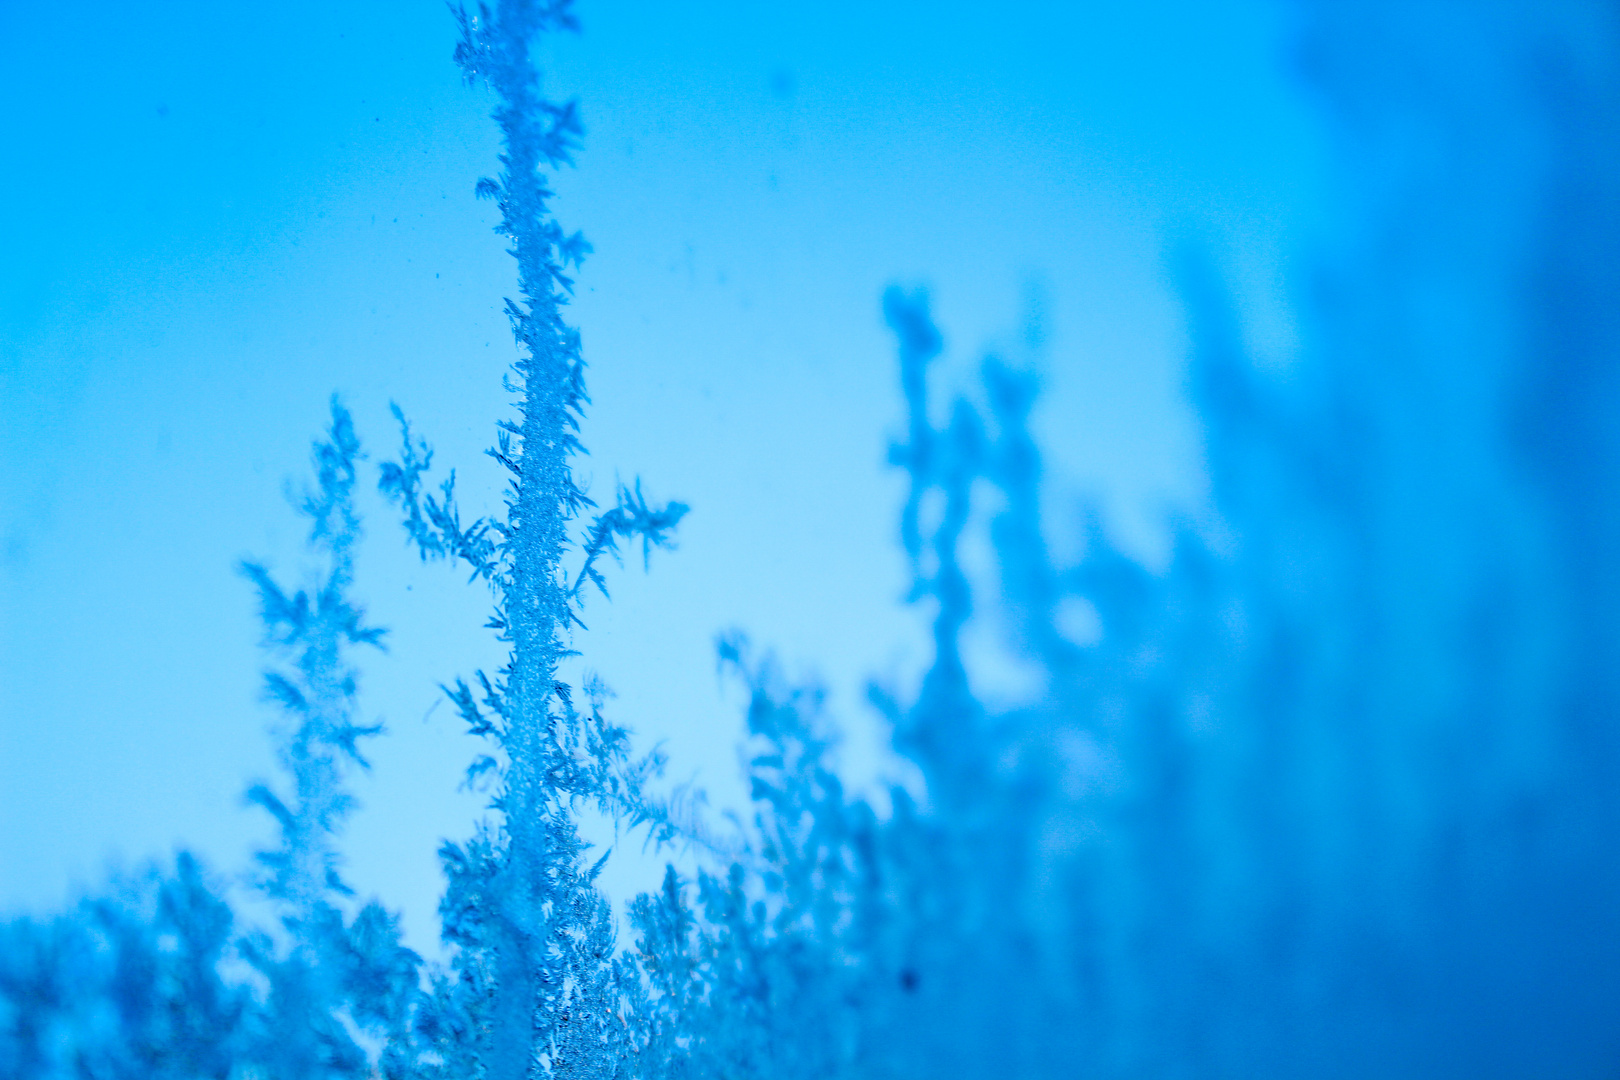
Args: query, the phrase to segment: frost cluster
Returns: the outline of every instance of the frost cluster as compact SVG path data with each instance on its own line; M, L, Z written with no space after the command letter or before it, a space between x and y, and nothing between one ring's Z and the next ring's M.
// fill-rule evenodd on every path
M255 880L280 922L245 928L193 860L122 883L59 917L0 926L0 1074L10 1077L750 1078L1611 1076L1620 1063L1620 245L1620 25L1596 4L1299 4L1302 68L1332 118L1342 151L1343 236L1317 263L1299 358L1283 375L1250 364L1230 299L1196 252L1178 264L1218 523L1178 525L1169 567L1153 572L1119 552L1095 523L1078 560L1054 558L1031 417L1036 379L992 356L974 393L934 409L928 372L944 347L924 294L890 290L883 309L896 338L909 424L890 456L911 482L899 529L935 652L916 694L870 693L921 780L863 797L845 791L830 757L836 731L815 688L794 685L736 634L720 641L721 660L746 687L751 817L725 845L654 789L660 759L635 756L597 686L570 687L557 673L605 555L666 544L686 507L650 505L634 487L598 512L570 470L585 393L578 338L560 315L587 245L551 217L546 172L566 160L580 129L575 109L545 99L530 49L538 33L572 26L567 0L505 0L460 17L462 70L496 91L504 168L477 189L497 202L517 266L515 408L492 453L511 473L504 517L462 522L451 479L429 490L430 450L410 429L380 479L423 557L464 561L492 590L506 665L447 691L488 752L470 767L491 791L490 816L468 843L444 845L443 930L453 961L440 971L401 947L393 917L344 886L337 842L348 770L362 765L352 649L381 643L350 598L358 440L338 405L304 507L323 569L311 587L290 593L256 565L285 775L250 792L281 826ZM634 941L621 943L577 821L585 806L703 853L703 868L629 904ZM970 619L993 620L1038 686L1016 707L985 704L960 644ZM987 517L998 579L988 591L963 568L963 535ZM1101 634L1080 643L1065 632L1074 609L1094 611Z

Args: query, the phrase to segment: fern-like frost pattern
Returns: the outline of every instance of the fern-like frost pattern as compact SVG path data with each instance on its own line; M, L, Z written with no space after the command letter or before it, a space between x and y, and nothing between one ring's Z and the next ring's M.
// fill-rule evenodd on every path
M1151 571L1118 550L1093 520L1077 560L1055 559L1037 439L1038 378L996 357L941 411L934 362L946 351L925 291L888 290L881 307L896 340L906 424L889 457L909 482L898 534L934 653L914 691L872 685L868 698L918 779L864 795L846 790L835 765L837 727L817 686L797 684L738 632L719 639L720 664L744 689L750 812L728 836L703 822L691 793L653 794L663 757L636 754L600 683L569 684L562 665L610 560L668 545L687 508L618 484L605 511L574 480L586 392L579 339L562 315L589 245L551 215L549 176L579 144L578 108L546 98L532 52L538 34L576 29L568 0L507 0L458 12L460 69L495 93L501 173L477 182L516 261L514 411L490 453L510 475L503 514L464 521L452 473L435 483L431 449L396 406L401 451L378 478L422 558L463 564L492 591L503 666L450 680L444 691L483 749L467 772L490 806L471 838L442 845L444 968L402 948L394 916L345 884L339 841L363 744L356 651L384 643L353 599L359 441L337 402L302 506L317 567L302 590L246 564L263 616L281 774L248 793L279 826L252 883L278 921L253 927L192 857L122 879L63 915L0 926L0 1074L22 1078L179 1077L700 1080L953 1077L1603 1077L1620 1065L1620 414L1620 37L1612 12L1576 2L1439 7L1299 2L1299 59L1340 143L1344 229L1316 266L1294 368L1268 376L1249 361L1232 299L1196 247L1173 260L1193 344L1189 388L1202 418L1216 520L1176 524L1168 566ZM698 857L627 907L632 940L623 943L578 822L586 809ZM986 621L1035 675L1016 705L985 700L963 634ZM963 545L983 527L996 553L994 582L974 576ZM1078 641L1066 617L1091 611L1100 632Z

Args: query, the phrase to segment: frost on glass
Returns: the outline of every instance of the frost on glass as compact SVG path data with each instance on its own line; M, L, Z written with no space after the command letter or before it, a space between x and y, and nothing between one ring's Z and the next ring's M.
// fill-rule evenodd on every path
M0 1075L24 1080L89 1077L168 1080L227 1076L244 1048L243 1019L253 1004L244 990L223 980L220 965L231 949L234 927L230 909L190 856L181 854L172 868L155 868L112 885L102 893L51 919L18 919L0 926Z
M277 754L287 783L252 785L247 796L271 815L279 827L279 844L258 854L258 887L278 912L281 932L250 932L238 943L241 956L257 973L265 1000L248 1027L254 1064L272 1077L400 1077L408 1069L408 1023L417 987L419 958L400 944L397 920L376 901L355 906L352 889L342 880L338 835L355 802L344 784L348 770L367 767L360 740L379 735L381 727L356 723L358 672L350 655L356 646L380 646L384 631L366 624L363 611L349 598L360 526L353 499L361 450L349 414L334 400L328 439L315 446L316 485L302 498L302 513L311 520L309 546L325 563L308 587L289 593L260 564L243 564L242 571L257 587L266 643L280 663L266 672L266 693L283 711Z
M873 689L900 751L921 769L925 804L897 786L884 816L843 793L826 765L819 702L729 641L721 649L749 686L750 771L757 811L745 857L639 899L634 914L643 966L652 981L650 1072L668 1076L1607 1077L1620 1065L1620 626L1620 318L1619 38L1613 12L1579 4L1455 7L1307 4L1300 60L1341 141L1342 219L1303 299L1305 350L1286 374L1264 376L1248 361L1231 302L1196 251L1176 263L1194 348L1190 386L1203 418L1220 530L1178 527L1169 568L1150 573L1092 530L1082 559L1060 564L1047 546L1038 451L1027 427L1036 381L991 357L975 394L930 412L928 366L943 346L923 295L891 290L883 307L897 338L909 423L891 458L911 479L900 532L934 630L934 662L910 699ZM1039 689L1014 708L983 704L959 644L968 619L993 619L1012 650L1040 673ZM996 608L978 611L958 546L984 515L997 556ZM1063 635L1062 611L1081 602L1098 614L1101 639L1082 647Z
M1620 1061L1620 420L1620 29L1610 11L1577 2L1458 6L1299 3L1296 59L1340 146L1336 218L1299 302L1303 348L1286 372L1253 366L1220 276L1194 248L1172 261L1194 349L1188 385L1202 417L1217 523L1177 523L1169 565L1150 571L1115 548L1095 522L1079 559L1056 559L1032 419L1039 380L991 356L970 392L942 400L930 371L945 347L923 292L890 289L881 307L897 342L906 423L889 456L909 481L898 534L933 641L932 661L913 692L873 686L869 699L919 779L866 796L845 790L832 759L837 732L818 688L795 684L739 633L720 639L720 663L747 691L745 761L754 810L726 840L649 791L659 764L604 715L605 688L564 682L560 667L606 558L666 544L685 507L650 503L631 485L599 510L573 480L585 366L562 310L587 244L550 216L547 178L580 136L576 109L545 99L530 52L537 34L573 27L568 4L511 0L459 16L461 68L495 91L502 174L479 182L517 261L515 407L491 453L511 474L504 515L463 522L451 477L431 482L432 452L396 409L403 445L379 476L422 558L461 562L492 589L505 666L451 682L446 692L485 749L468 771L491 795L490 814L468 841L443 845L445 968L425 964L401 946L392 915L346 888L338 839L367 726L358 720L356 651L382 642L351 598L359 441L337 405L304 508L319 566L301 591L250 565L264 614L281 774L250 793L280 826L253 881L272 924L257 926L190 857L119 881L61 916L0 925L0 1075L8 1077L762 1077L1605 1077ZM586 809L695 847L698 867L631 901L623 942L578 821ZM1017 704L987 704L961 640L974 620L990 623L1037 678ZM976 580L960 553L974 530L988 529L997 581ZM1070 637L1073 611L1094 612L1097 632Z
M581 130L574 103L556 104L543 96L531 49L539 33L575 27L568 1L507 0L493 7L456 11L462 37L454 55L468 81L485 81L499 101L493 114L502 136L502 174L478 181L477 194L495 200L518 272L517 298L505 303L520 354L509 387L517 398L517 419L501 421L495 457L510 473L505 516L462 525L455 503L453 474L433 497L424 485L432 454L396 409L404 433L401 459L385 466L380 485L405 511L405 528L425 558L463 560L495 589L496 610L489 624L510 647L507 664L492 676L479 671L475 688L460 679L447 691L472 733L488 738L493 752L474 761L469 778L491 782L493 816L470 842L440 849L448 883L441 909L444 939L454 947L453 970L436 978L418 1018L428 1074L519 1080L530 1076L613 1077L633 1072L635 1042L627 1005L640 996L634 966L618 952L612 908L593 883L606 855L588 861L576 814L585 805L629 825L649 824L656 839L673 828L668 815L641 791L659 758L631 756L627 732L603 717L604 688L589 683L580 695L557 675L574 625L581 625L586 586L605 587L599 559L620 554L620 542L640 539L644 554L666 543L686 508L678 503L651 507L636 487L619 489L614 507L598 514L570 467L586 397L579 336L561 317L576 269L591 248L579 233L565 234L549 210L548 171L568 162ZM577 542L572 525L591 518Z
M357 722L355 647L379 645L383 632L367 625L350 595L359 525L352 498L360 450L348 413L334 400L328 437L314 445L315 480L298 502L310 525L308 551L316 558L303 588L288 589L259 563L240 567L258 592L266 653L265 696L279 714L274 729L280 776L251 786L246 797L269 813L278 826L278 843L258 853L251 910L275 912L276 922L264 927L233 914L226 890L188 854L124 879L54 920L17 920L0 929L0 1074L9 1078L181 1078L247 1076L337 1079L409 1075L409 1021L419 982L417 956L401 946L395 918L376 902L358 903L342 879L337 837L354 803L345 783L348 770L364 764L359 741L380 731Z

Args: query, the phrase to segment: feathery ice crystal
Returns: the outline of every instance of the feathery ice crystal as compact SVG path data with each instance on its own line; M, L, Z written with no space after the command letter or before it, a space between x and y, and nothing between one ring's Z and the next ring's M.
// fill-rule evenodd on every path
M470 772L490 782L492 815L469 842L443 845L450 970L424 970L381 906L354 902L339 873L346 770L361 763L351 647L381 643L350 599L358 442L341 407L317 453L317 486L303 505L324 570L311 588L290 594L252 565L276 666L267 685L283 711L281 784L252 790L282 829L256 880L280 925L246 929L192 858L125 880L61 917L0 926L0 1074L21 1077L683 1077L1598 1077L1620 1061L1620 400L1620 38L1612 12L1574 0L1449 7L1300 0L1301 63L1342 148L1341 241L1318 260L1293 368L1265 375L1248 362L1233 305L1196 253L1178 263L1219 529L1180 524L1168 568L1151 572L1114 548L1094 523L1082 558L1059 563L1047 543L1033 376L990 357L977 392L933 420L929 367L945 346L922 293L887 293L909 423L890 460L910 478L899 534L933 630L934 659L912 696L874 686L870 698L922 780L865 798L846 792L831 761L835 730L816 688L795 686L738 634L720 640L721 661L747 688L748 771L755 811L734 842L630 904L634 948L621 948L577 819L587 806L666 841L702 832L647 791L658 765L603 716L601 686L569 687L558 674L604 555L665 545L686 507L650 505L633 486L598 514L571 471L585 395L579 340L561 314L587 244L551 217L548 171L567 161L581 131L575 107L544 98L531 49L538 34L574 27L568 0L506 0L459 16L461 69L495 91L503 171L482 182L518 263L516 409L491 453L512 473L504 516L462 523L452 477L429 491L430 451L397 410L404 446L380 477L422 557L463 561L493 589L506 666L447 690L471 730L490 744ZM971 620L989 620L1040 679L1015 706L984 703L960 641ZM997 559L993 591L964 567L962 539L987 526ZM1067 614L1093 611L1101 636L1073 641Z

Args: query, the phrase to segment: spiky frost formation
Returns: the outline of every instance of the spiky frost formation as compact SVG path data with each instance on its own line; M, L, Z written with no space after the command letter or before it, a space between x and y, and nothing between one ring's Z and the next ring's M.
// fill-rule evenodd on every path
M574 814L584 804L633 823L661 816L641 799L641 783L658 759L630 760L626 733L604 720L601 693L588 686L589 710L576 708L571 688L557 679L571 626L580 625L585 583L605 584L596 563L602 554L617 555L620 540L641 539L645 550L666 543L685 506L649 507L637 488L620 488L616 505L584 528L579 568L570 575L563 560L575 544L570 525L594 504L577 485L571 468L585 395L579 336L561 316L572 282L565 272L590 250L580 234L566 235L550 214L548 171L566 163L581 131L575 106L545 99L531 49L540 34L575 27L568 1L507 0L458 15L463 36L455 55L468 79L485 81L498 97L494 115L502 136L501 175L478 182L478 194L495 199L518 271L518 296L505 304L519 352L515 367L518 420L502 422L493 456L511 472L505 517L461 525L450 478L435 498L421 489L432 455L405 425L402 458L385 466L381 487L405 506L407 531L426 557L464 559L495 588L496 612L491 624L511 646L507 665L492 677L479 672L477 693L460 679L448 692L474 733L492 738L497 752L475 761L473 772L494 782L495 820L468 845L447 844L442 853L450 884L442 907L445 938L456 946L456 977L441 979L422 1021L447 1076L475 1068L494 1080L522 1080L533 1075L604 1077L622 1074L632 1057L624 1021L627 969L614 957L613 922L593 882Z
M356 673L349 650L381 640L350 599L359 524L352 499L359 448L348 413L334 401L328 438L314 445L315 481L300 503L311 524L309 548L321 561L308 588L288 591L261 564L242 565L258 589L267 650L275 664L266 672L266 696L280 709L276 738L281 778L252 786L248 797L275 817L280 841L260 854L256 886L280 918L279 928L245 925L189 853L178 856L173 870L150 868L52 920L20 920L0 928L0 1075L18 1080L226 1080L251 1076L266 1080L399 1080L411 1072L410 1013L418 991L418 958L400 945L397 921L375 902L357 906L341 877L337 835L353 804L345 780L347 768L362 764L357 741L379 730L356 723Z
M896 789L880 822L826 779L809 697L747 663L757 815L746 857L638 902L638 948L650 977L651 1075L677 1077L1596 1077L1620 1062L1620 625L1620 22L1610 7L1577 3L1465 5L1311 3L1301 57L1341 140L1346 223L1305 304L1304 351L1285 378L1263 375L1248 361L1230 301L1196 257L1178 266L1196 353L1192 374L1225 541L1180 526L1169 568L1154 574L1117 551L1095 526L1077 563L1057 563L1043 538L1039 459L1028 426L1034 380L990 360L977 395L931 420L926 367L941 345L922 298L893 291L884 306L899 340L908 434L892 455L912 481L900 531L933 618L935 660L912 701L874 692L926 787L924 807ZM971 618L990 618L1037 688L1017 707L990 708L975 695L961 635ZM997 580L975 597L960 541L988 516ZM1092 615L1101 638L1083 645L1065 633L1074 611Z
M252 932L243 942L243 953L268 985L268 1001L253 1015L246 1059L272 1080L314 1080L405 1075L409 1067L409 1019L417 988L419 958L400 944L397 920L374 901L357 908L341 875L337 838L354 804L345 780L349 769L367 766L357 744L382 729L356 723L358 674L349 655L354 646L380 646L383 630L365 625L363 613L350 598L360 525L353 501L360 447L348 413L334 398L328 439L314 445L315 484L302 498L301 511L312 522L308 547L324 561L310 587L289 592L260 564L243 564L242 571L258 586L266 647L283 663L266 671L266 696L281 708L277 756L291 786L279 795L271 784L254 784L248 796L274 816L280 830L280 844L257 855L263 871L258 884L280 915L281 933Z

